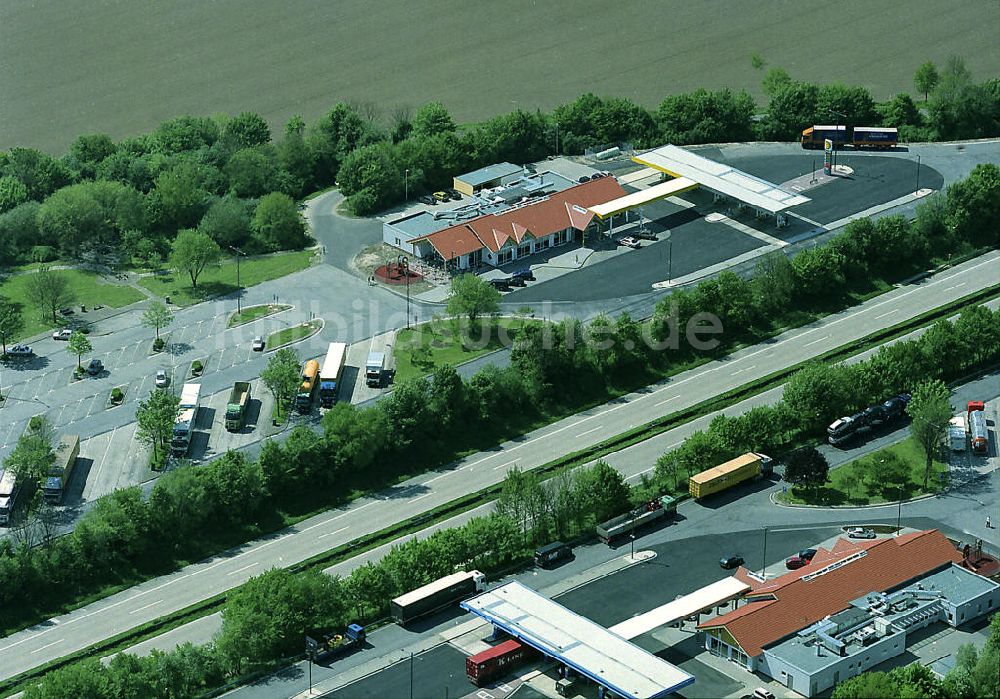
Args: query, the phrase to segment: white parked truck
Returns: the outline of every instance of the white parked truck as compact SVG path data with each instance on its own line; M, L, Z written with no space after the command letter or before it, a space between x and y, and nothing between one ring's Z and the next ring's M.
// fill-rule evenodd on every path
M370 387L381 387L383 374L385 367L385 352L369 352L366 362L365 374L366 378L366 385Z
M171 455L181 457L187 453L197 419L200 393L200 384L183 384L179 407L179 413L175 421L171 441Z
M959 415L952 418L949 424L947 432L948 436L948 443L951 450L955 452L964 452L967 447L967 428L965 415Z

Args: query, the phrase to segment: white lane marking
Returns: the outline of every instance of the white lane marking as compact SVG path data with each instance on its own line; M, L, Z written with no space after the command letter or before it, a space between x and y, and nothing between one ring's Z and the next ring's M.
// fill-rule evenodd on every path
M832 336L831 335L827 335L823 337L804 344L803 346L806 347L813 345L828 339Z
M224 559L211 565L192 573L192 576L197 575L203 572L210 570L226 563L232 559Z
M517 459L500 465L493 468L495 469L492 470L497 470L513 465L517 463Z
M164 601L161 599L136 609L129 612L130 615L137 613L162 603Z
M350 527L343 527L334 531L319 535L317 538L321 539L330 536L332 536L347 530Z
M259 563L255 562L236 570L232 571L226 574L229 576L239 573L259 565Z
M424 498L428 497L434 493L426 493L410 500L412 501L410 502L415 502Z
M945 291L949 291L955 289L966 286L966 282L963 282L946 288Z
M443 474L442 474L426 481L421 485L427 485L450 475L455 472L448 472Z
M671 397L666 399L655 404L654 407L658 407L666 404L667 403L677 399L680 396L673 396Z
M592 433L602 428L599 426L594 428L593 428L577 435L576 434L576 438L579 438L591 433Z
M877 320L893 314L897 312L898 312L899 309L894 309L874 317L876 321Z
M65 640L66 639L60 639L32 651L31 652L32 654L40 652L44 650Z

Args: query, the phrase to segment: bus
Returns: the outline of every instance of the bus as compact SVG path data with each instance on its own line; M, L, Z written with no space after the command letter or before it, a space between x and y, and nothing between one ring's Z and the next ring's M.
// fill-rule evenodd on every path
M307 413L311 410L313 398L318 383L319 367L319 363L315 360L310 360L305 363L302 375L302 381L295 399L295 406L298 412L303 414Z
M347 354L347 344L342 342L332 342L329 346L320 374L319 394L321 406L327 408L336 403Z

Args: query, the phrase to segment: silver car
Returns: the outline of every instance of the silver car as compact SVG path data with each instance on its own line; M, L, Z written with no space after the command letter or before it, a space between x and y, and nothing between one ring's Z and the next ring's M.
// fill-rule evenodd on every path
M169 378L166 371L163 369L158 369L155 375L155 386L158 388L166 388L169 384Z

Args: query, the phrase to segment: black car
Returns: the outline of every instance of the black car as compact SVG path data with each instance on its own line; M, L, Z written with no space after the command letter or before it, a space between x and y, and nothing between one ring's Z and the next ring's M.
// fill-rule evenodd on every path
M510 291L510 285L509 280L505 279L492 279L488 281L493 287L500 291Z
M585 175L578 177L578 183L583 183L588 181L592 178L586 175Z
M720 559L720 565L722 568L727 570L736 568L744 564L744 558L739 555L733 555L731 556Z
M523 270L518 270L512 273L512 278L517 278L522 279L526 281L535 281L536 279L533 273L530 269L521 269Z
M527 283L525 279L517 276L513 276L506 280L506 281L509 286L522 287L526 287Z
M446 190L452 200L462 200L462 194L456 189L453 188Z
M436 203L436 200L432 197L428 195L423 195L418 198L418 201L422 203L431 205Z
M92 359L86 367L86 371L90 376L95 376L101 373L104 369L102 362L98 359Z
M798 557L802 559L807 561L811 561L817 553L817 550L813 548L808 548L802 550L797 553Z

